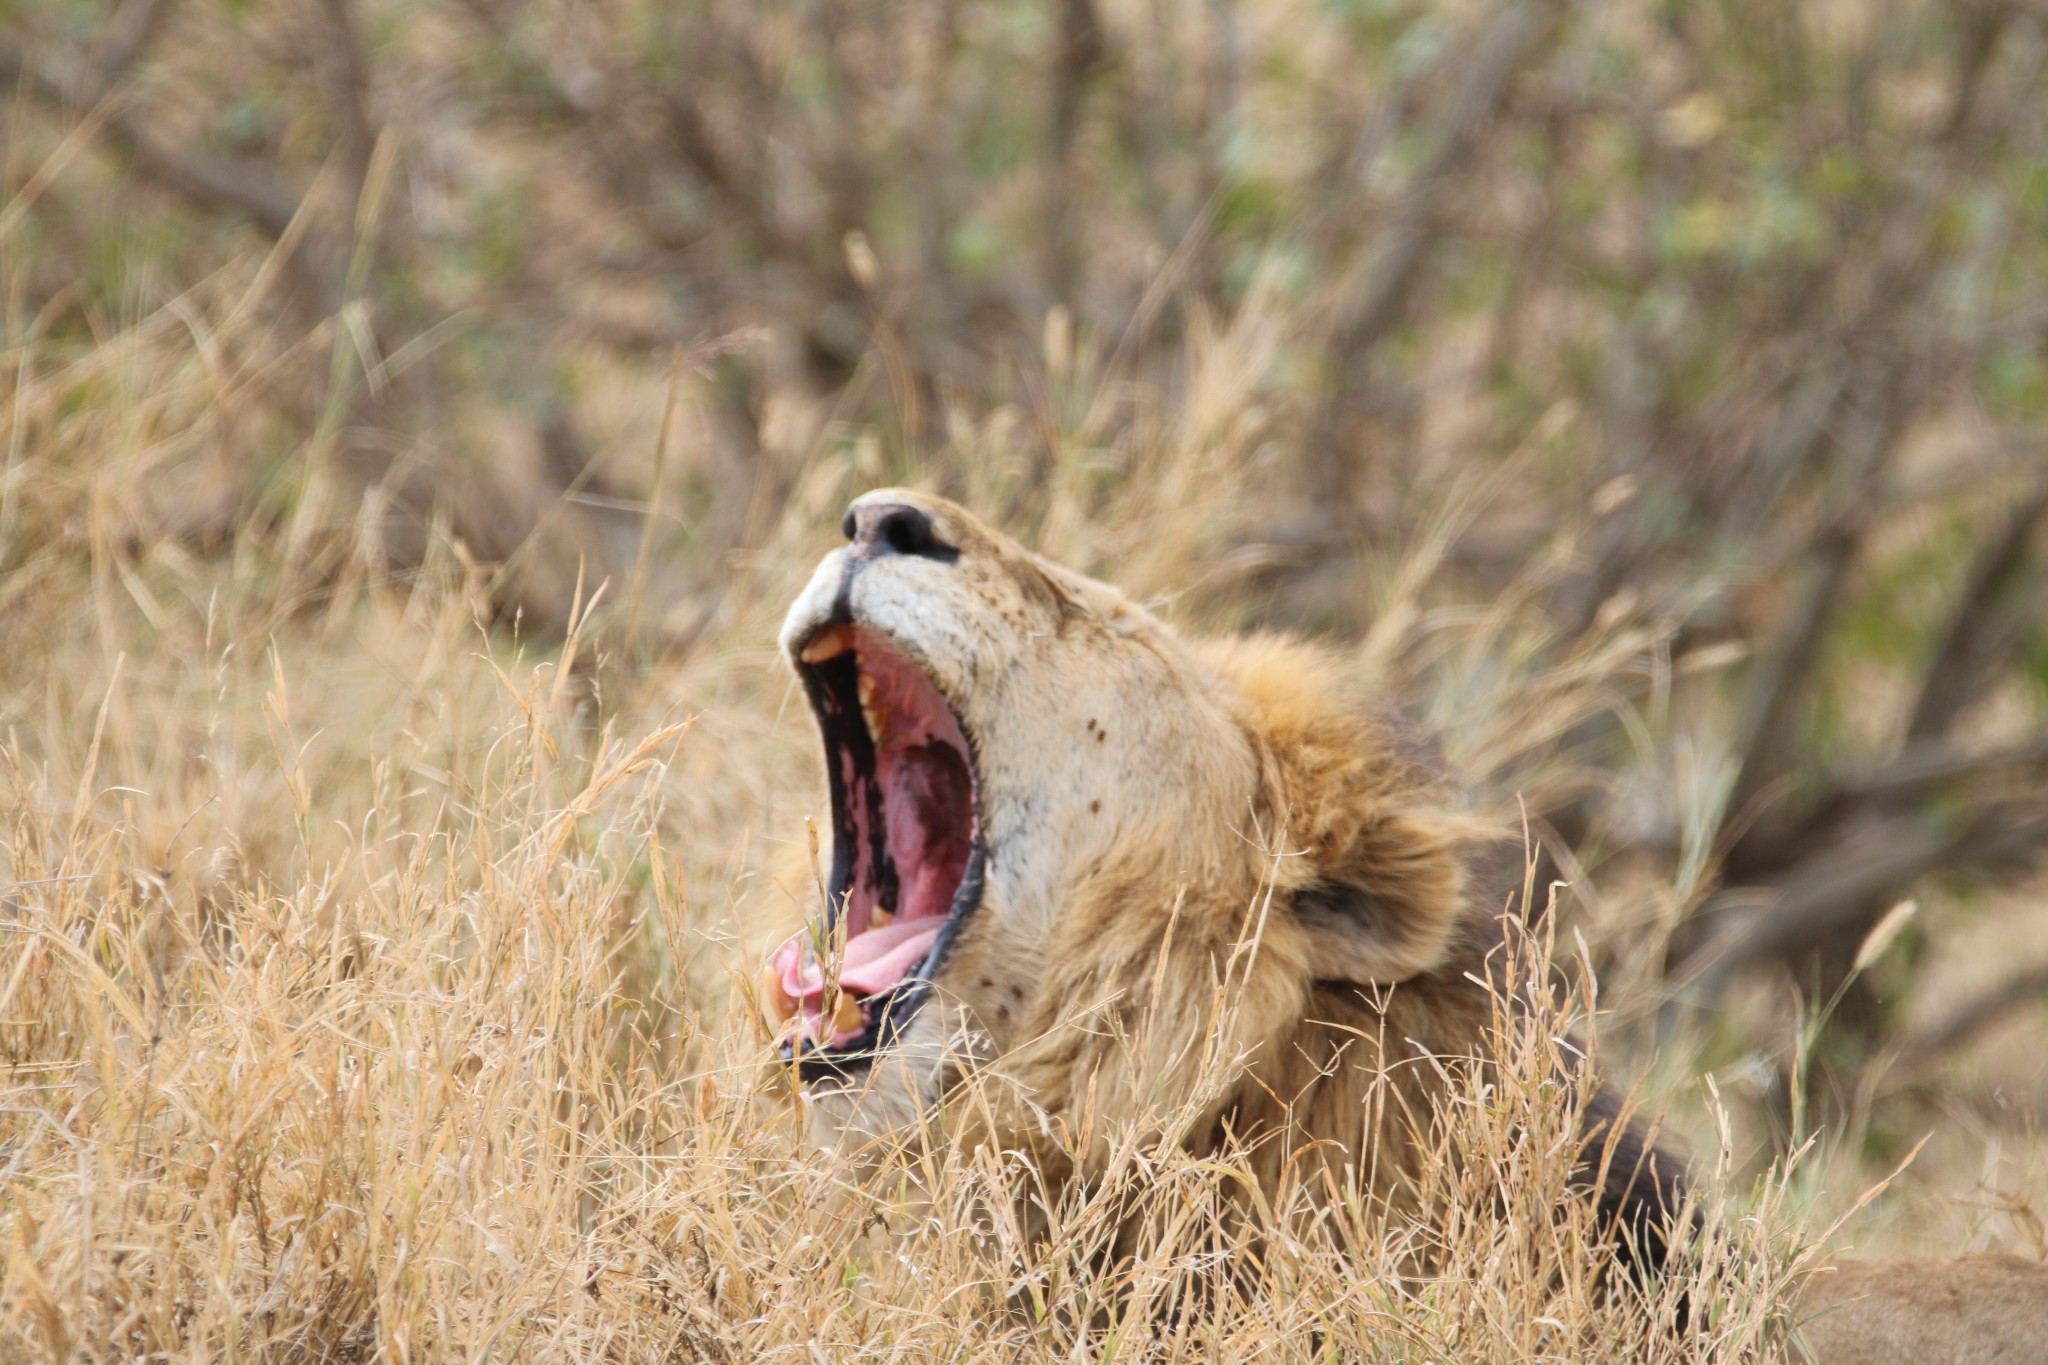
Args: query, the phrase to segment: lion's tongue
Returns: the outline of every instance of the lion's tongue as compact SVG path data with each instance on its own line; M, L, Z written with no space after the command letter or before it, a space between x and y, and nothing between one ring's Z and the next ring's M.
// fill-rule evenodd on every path
M860 995L876 994L898 983L925 954L937 937L943 920L928 917L898 922L860 934L848 941L839 978L842 989ZM799 1027L805 1041L817 1037L823 1025L824 974L813 953L806 952L810 936L806 931L789 939L774 952L772 962L786 993L799 1004ZM859 1030L837 1032L826 1044L836 1047L858 1035Z
M884 990L900 981L927 951L938 935L942 921L930 918L900 922L861 934L848 942L840 980L843 988L863 994L869 994Z

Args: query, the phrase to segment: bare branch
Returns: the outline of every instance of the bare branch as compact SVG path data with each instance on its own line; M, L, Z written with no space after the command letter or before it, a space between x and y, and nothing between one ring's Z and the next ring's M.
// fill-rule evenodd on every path
M255 165L192 154L176 149L155 135L134 112L121 109L106 121L106 136L129 155L136 169L166 188L207 207L232 211L248 216L271 237L281 236L297 210L298 198L274 173ZM98 100L82 98L86 92L44 70L10 47L0 44L0 80L18 84L41 103L60 111Z
M2016 744L1978 752L1965 752L1946 742L1926 742L1910 746L1890 763L1862 776L1845 779L1837 785L1835 799L1858 802L1916 797L1935 789L2001 772L2048 764L2048 734L2036 735Z
M1395 207L1371 264L1336 300L1327 348L1336 359L1338 375L1316 419L1322 456L1316 474L1325 516L1341 516L1350 510L1354 461L1344 448L1345 436L1366 395L1365 366L1381 342L1400 324L1428 271L1428 262L1450 235L1442 230L1449 191L1482 142L1481 135L1507 99L1515 74L1558 29L1562 7L1553 0L1504 0L1495 9L1474 44L1470 62L1429 156Z
M124 0L99 37L92 58L99 96L103 96L114 88L132 66L142 58L171 8L172 0Z
M1837 611L1862 538L1860 525L1844 522L1827 529L1814 545L1812 561L1798 601L1779 630L1777 645L1758 662L1747 685L1735 750L1741 757L1741 773L1727 808L1732 818L1745 818L1753 801L1787 772L1787 760L1797 750L1793 741L1808 682L1819 662L1827 625Z
M1047 289L1053 300L1071 303L1080 269L1080 251L1074 228L1078 198L1071 183L1073 153L1088 85L1107 58L1107 39L1092 0L1062 0L1057 40L1051 67L1051 104L1045 161L1048 183L1043 194Z
M2039 530L2048 516L2048 483L2044 483L2013 511L2001 534L1988 544L1975 564L1926 671L1908 726L1908 740L1923 740L1943 732L1999 678L2002 666L2020 646L2048 590L2048 567L2029 556Z
M1832 777L1810 806L1784 814L1772 813L1748 827L1725 854L1722 873L1737 885L1776 880L1848 826L1884 809L1903 815L1910 804L1940 792L1996 778L2014 777L2048 766L2048 734L2040 734L2007 746L1970 752L1942 739L1912 744L1890 762L1863 772Z
M1722 927L1683 960L1671 975L1680 989L1703 1001L1714 999L1745 966L1825 936L1863 915L1869 906L1937 867L1957 841L1912 819L1872 821L1806 861L1784 882L1782 892L1765 905L1740 912L1727 911Z
M1948 868L1966 866L1980 874L2039 858L2048 848L2048 808L2022 804L1983 810L1958 832L1944 832L1923 816L1871 817L1794 869L1778 895L1767 904L1729 915L1723 927L1686 958L1672 975L1679 986L1701 1000L1713 999L1742 969L1759 960L1784 955L1860 924L1922 877Z
M1536 0L1509 0L1497 10L1475 46L1467 73L1438 137L1434 151L1399 204L1389 233L1364 281L1343 300L1330 344L1337 353L1349 355L1371 350L1398 323L1423 275L1424 261L1444 240L1438 228L1445 197L1457 174L1479 144L1478 134L1491 122L1506 97L1514 75L1540 37L1554 29L1559 7Z
M360 193L378 136L378 126L368 106L371 76L359 32L354 0L319 0L318 47L314 60L326 103L333 112L339 132L337 150L348 171L351 199Z
M1777 631L1776 644L1763 655L1748 680L1734 749L1742 766L1726 810L1738 821L1754 816L1753 802L1787 775L1796 748L1796 730L1811 678L1819 663L1827 628L1842 604L1846 584L1878 502L1877 483L1898 448L1900 364L1870 363L1859 387L1862 400L1848 450L1834 472L1834 499L1815 535L1806 576L1799 599Z
M2021 973L1952 1012L1947 1018L1920 1035L1906 1040L1898 1066L1910 1079L2019 1008L2048 1001L2048 964Z

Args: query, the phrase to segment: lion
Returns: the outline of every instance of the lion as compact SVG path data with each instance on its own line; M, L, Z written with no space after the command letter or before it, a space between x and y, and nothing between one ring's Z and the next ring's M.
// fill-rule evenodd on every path
M832 831L826 918L769 955L759 989L802 1087L816 1143L845 1152L918 1129L964 1074L998 1072L1006 1084L973 1115L1052 1184L1088 1178L1109 1157L1110 1129L1089 1116L1178 1113L1173 1139L1199 1154L1235 1141L1272 1188L1305 1159L1314 1178L1400 1206L1422 1154L1406 1114L1425 1113L1461 1061L1483 1054L1496 998L1488 985L1507 919L1476 883L1495 830L1462 810L1457 791L1328 650L1281 637L1187 640L1114 588L1034 555L946 499L888 488L857 498L843 520L848 545L827 554L788 612L779 643L807 692L824 745ZM1622 1243L1652 1268L1690 1232L1682 1170L1604 1100L1590 1106L1580 1177ZM1901 1305L1936 1309L1888 1289L1898 1272L1864 1267L1817 1279L1806 1306L1838 1305L1815 1331L1827 1362L1875 1363ZM2012 1265L2001 1284L2034 1286L2036 1340L2048 1317L2048 1273ZM1423 1053L1446 1065L1402 1065Z

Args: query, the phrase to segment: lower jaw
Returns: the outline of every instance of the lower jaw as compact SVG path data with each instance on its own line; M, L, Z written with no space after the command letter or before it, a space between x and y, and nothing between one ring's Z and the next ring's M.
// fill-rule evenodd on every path
M959 931L979 908L983 896L987 848L978 836L971 846L967 865L938 935L928 952L893 986L863 1002L871 1021L865 1037L840 1049L805 1046L800 1049L794 1041L784 1042L779 1051L783 1061L795 1067L798 1080L804 1083L850 1078L866 1072L883 1052L891 1048L929 1001L933 977L944 962Z

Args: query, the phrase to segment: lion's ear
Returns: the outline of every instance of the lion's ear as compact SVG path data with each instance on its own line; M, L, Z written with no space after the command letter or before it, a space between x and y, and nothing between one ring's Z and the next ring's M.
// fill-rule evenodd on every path
M1393 984L1430 970L1444 961L1463 908L1464 882L1455 821L1398 813L1376 822L1339 856L1322 864L1320 879L1296 893L1290 909L1308 941L1307 965L1314 978L1370 985Z

